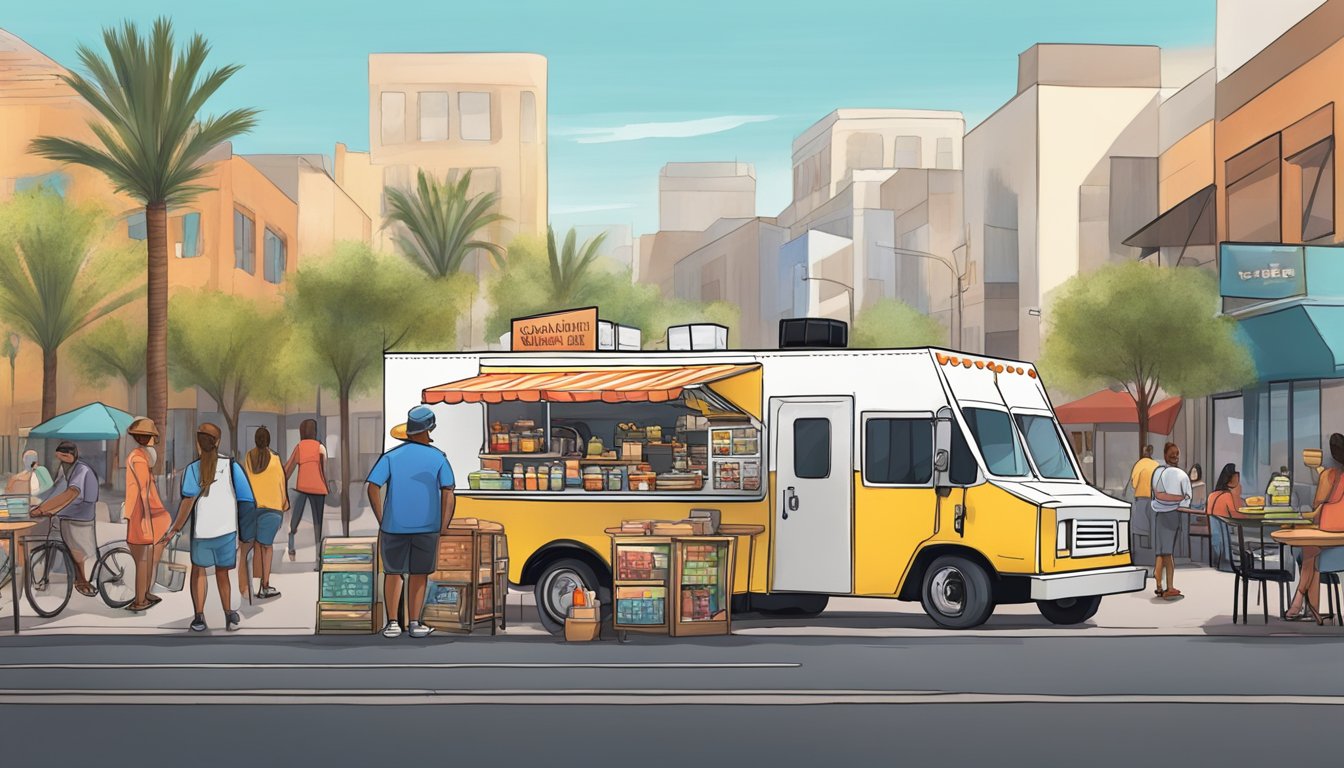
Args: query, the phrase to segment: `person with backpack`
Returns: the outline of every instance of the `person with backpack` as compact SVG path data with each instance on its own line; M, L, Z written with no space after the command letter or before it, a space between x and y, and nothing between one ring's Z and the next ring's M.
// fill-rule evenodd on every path
M174 526L163 538L164 543L191 523L191 595L195 614L190 629L199 632L207 628L204 614L207 589L207 569L214 567L216 584L228 631L236 631L240 625L240 614L231 607L230 573L237 564L239 520L251 514L255 506L255 498L245 471L236 461L219 453L221 431L215 424L202 423L197 432L198 459L190 464L183 473L181 489L182 500Z
M1325 622L1319 608L1320 576L1322 572L1344 572L1344 547L1302 547L1299 584L1287 613L1288 620L1299 621L1311 618L1320 626ZM1311 518L1321 531L1344 532L1344 435L1335 433L1330 436L1328 445L1333 465L1320 472Z

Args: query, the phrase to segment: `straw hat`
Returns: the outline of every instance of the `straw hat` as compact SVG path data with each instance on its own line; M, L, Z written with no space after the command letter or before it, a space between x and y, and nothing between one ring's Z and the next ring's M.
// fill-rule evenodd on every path
M146 417L137 417L130 425L127 429L127 434L134 436L146 436L152 438L148 441L148 445L157 445L160 435L154 422L150 419Z

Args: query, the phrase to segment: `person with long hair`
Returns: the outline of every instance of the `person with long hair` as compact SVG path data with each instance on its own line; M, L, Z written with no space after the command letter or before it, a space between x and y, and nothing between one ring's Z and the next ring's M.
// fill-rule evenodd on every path
M1213 518L1239 518L1244 516L1238 511L1244 504L1241 494L1240 475L1234 463L1227 463L1220 472L1213 491L1208 495L1205 505L1205 512L1209 519L1210 545L1213 552L1214 565L1218 565L1228 548L1225 527Z
M318 569L322 536L323 518L328 488L325 466L327 458L326 448L317 438L317 420L305 419L300 426L300 441L293 450L284 468L286 478L290 477L297 467L297 477L294 488L297 498L292 508L288 540L288 555L291 562L296 559L295 539L306 503L311 511L315 541L315 557L314 570Z
M173 521L161 499L153 477L153 468L157 461L158 430L153 421L147 418L137 418L126 430L136 445L126 461L126 503L127 543L135 563L135 599L126 609L135 612L141 612L156 605L162 600L151 592L156 568L166 544L162 537L171 527Z
M254 440L256 446L246 454L244 467L256 500L256 506L249 512L240 517L239 530L241 567L239 571L239 585L242 595L251 596L251 575L259 577L260 587L256 594L258 598L266 599L278 597L282 594L271 586L270 581L274 539L283 522L283 512L289 508L285 474L279 458L271 449L271 433L263 426L256 429Z
M183 473L181 491L182 500L174 527L163 537L164 543L191 522L191 596L195 614L190 626L192 631L202 632L207 628L204 614L207 589L207 570L213 567L227 631L236 631L240 625L240 614L231 607L230 571L236 566L239 517L249 514L248 509L256 504L246 473L234 460L219 453L221 432L217 425L203 422L198 429L196 439L199 458L190 464Z
M1311 618L1319 625L1325 622L1319 610L1320 573L1344 571L1344 546L1322 548L1307 546L1300 549L1301 564L1298 587L1287 613L1288 620L1299 621ZM1341 494L1337 494L1336 490L1344 490L1344 435L1336 432L1329 437L1328 446L1333 465L1324 469L1320 474L1314 499L1311 520L1320 525L1324 505L1328 502L1335 504L1339 502Z

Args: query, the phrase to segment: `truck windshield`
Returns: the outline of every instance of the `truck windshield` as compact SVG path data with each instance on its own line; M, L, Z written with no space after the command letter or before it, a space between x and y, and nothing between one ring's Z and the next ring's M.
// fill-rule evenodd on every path
M989 473L1004 477L1024 477L1029 475L1027 463L1010 416L1006 412L981 408L963 408L963 415L970 430L984 457Z
M1026 414L1016 414L1017 423L1040 475L1045 479L1058 479L1077 480L1077 475L1053 420L1050 416Z

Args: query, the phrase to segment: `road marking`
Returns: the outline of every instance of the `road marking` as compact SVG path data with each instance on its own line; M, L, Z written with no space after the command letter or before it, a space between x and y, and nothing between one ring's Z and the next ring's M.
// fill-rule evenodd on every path
M840 690L720 690L525 690L473 691L413 689L381 690L338 689L177 690L107 691L80 689L58 689L31 691L0 689L0 704L29 704L93 705L110 704L153 705L201 704L226 705L662 705L810 706L845 704L909 705L1058 704L1134 704L1344 706L1344 696L1255 695L1073 695Z
M304 670L404 670L513 669L762 669L799 668L801 663L676 663L672 662L622 663L577 662L571 663L380 663L338 663L316 664L294 663L170 663L32 663L0 664L0 671L39 670Z

